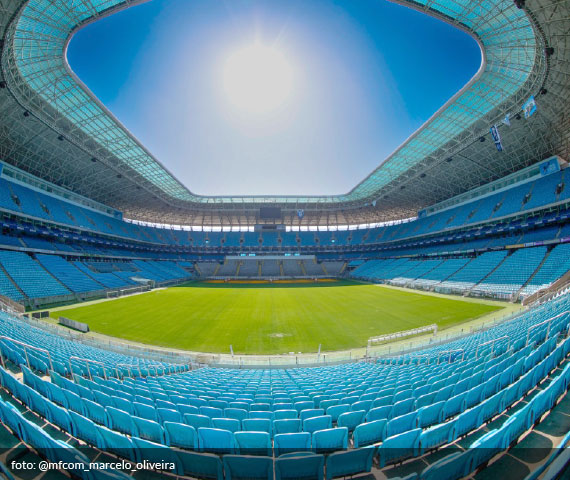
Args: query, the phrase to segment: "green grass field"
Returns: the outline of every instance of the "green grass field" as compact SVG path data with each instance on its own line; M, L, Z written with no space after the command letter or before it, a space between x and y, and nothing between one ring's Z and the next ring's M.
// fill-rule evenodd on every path
M93 331L142 343L197 351L229 353L229 345L233 344L235 353L277 354L291 352L315 352L320 342L324 351L364 347L369 337L434 323L443 328L488 314L501 308L500 306L426 295L371 285L343 281L329 284L299 285L234 285L195 283L65 310L59 314L88 324Z

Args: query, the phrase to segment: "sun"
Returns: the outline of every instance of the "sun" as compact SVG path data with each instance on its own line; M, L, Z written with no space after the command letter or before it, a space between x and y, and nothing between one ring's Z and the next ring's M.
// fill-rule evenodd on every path
M293 82L293 73L290 65L284 55L277 49L256 43L235 52L229 56L225 63L223 77L224 89L230 102L238 109L253 113L261 114L273 111L285 104L291 93Z

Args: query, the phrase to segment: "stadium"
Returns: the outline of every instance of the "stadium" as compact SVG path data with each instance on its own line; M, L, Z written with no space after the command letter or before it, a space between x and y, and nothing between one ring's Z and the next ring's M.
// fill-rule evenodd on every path
M385 158L374 159L374 170L344 194L266 195L248 188L248 195L200 195L200 181L191 184L170 170L169 158L156 158L69 66L73 36L140 7L137 0L0 0L0 436L0 475L4 478L63 478L123 480L128 478L271 479L453 479L466 478L545 479L568 478L570 431L570 113L570 0L394 0L394 7L453 29L475 44L482 60L474 75ZM257 47L258 58L278 70L269 83L279 84L287 76L280 59ZM255 115L266 106L256 102L266 94L262 81L241 106ZM326 166L311 183L327 185Z

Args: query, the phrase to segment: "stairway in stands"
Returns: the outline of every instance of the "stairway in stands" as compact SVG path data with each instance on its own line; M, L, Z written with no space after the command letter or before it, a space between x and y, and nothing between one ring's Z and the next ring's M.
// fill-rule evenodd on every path
M21 294L22 298L26 298L26 296L24 292L23 291L9 274L1 263L0 264L0 272L4 274L4 275L13 286L14 289Z
M51 277L64 288L67 289L72 292L73 291L66 286L61 280L54 275L48 270L42 264L34 255L32 258L38 265L41 268Z
M500 268L508 257L514 253L515 252L511 250L494 268L485 275L482 279L463 294L464 296L468 296L472 290L476 288L477 286L478 285L484 283L485 280L493 274L496 270Z
M524 288L526 287L540 270L550 255L552 251L552 249L551 249L547 251L547 252L540 263L531 275L527 280L521 287L513 296L513 300L511 301L515 302L519 300L519 297Z

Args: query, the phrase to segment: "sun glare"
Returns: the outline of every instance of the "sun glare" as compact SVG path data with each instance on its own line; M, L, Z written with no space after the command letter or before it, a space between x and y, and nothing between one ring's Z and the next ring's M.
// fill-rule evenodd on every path
M255 44L234 52L226 61L224 71L224 88L230 102L237 108L254 113L266 113L274 110L283 105L291 93L293 81L293 72L284 55L276 49L258 44Z

